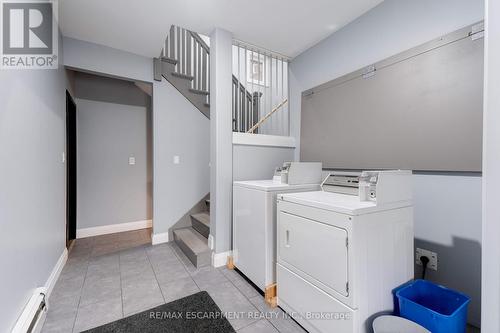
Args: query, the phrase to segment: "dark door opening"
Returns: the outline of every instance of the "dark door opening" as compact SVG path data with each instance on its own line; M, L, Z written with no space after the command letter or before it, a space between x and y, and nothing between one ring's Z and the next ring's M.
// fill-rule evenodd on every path
M67 182L67 193L66 212L67 216L66 231L66 245L68 248L72 240L76 239L76 230L77 224L76 220L77 198L77 142L76 109L76 104L67 90L66 93L66 152Z

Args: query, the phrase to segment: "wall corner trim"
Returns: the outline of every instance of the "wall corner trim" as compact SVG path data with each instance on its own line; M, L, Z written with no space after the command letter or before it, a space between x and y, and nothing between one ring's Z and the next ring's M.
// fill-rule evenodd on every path
M218 253L213 252L212 255L212 266L215 267L215 268L224 266L227 262L227 258L232 255L232 251L228 251L224 252Z
M138 221L123 223L94 227L87 228L77 229L77 239L82 238L95 236L108 234L129 231L143 229L152 227L152 220L141 220L143 221Z
M159 234L152 233L152 245L156 245L169 242L169 233L167 232L163 233L157 233Z
M211 234L209 234L208 239L208 245L211 250L214 250L215 242L214 236Z
M68 251L65 247L61 255L58 260L45 284L45 287L47 291L47 299L49 299L55 285L65 265L68 258Z
M296 148L296 143L294 137L286 136L279 136L271 135L257 134L243 133L233 132L233 145L241 145L264 146L279 147L292 148Z

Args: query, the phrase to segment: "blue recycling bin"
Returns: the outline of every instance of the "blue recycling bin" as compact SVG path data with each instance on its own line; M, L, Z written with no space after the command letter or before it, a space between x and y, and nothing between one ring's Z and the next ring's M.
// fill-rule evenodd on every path
M433 333L464 333L466 329L467 307L470 302L470 298L464 294L426 280L416 280L405 284L394 291L398 302L399 314L402 317L413 321L429 330Z

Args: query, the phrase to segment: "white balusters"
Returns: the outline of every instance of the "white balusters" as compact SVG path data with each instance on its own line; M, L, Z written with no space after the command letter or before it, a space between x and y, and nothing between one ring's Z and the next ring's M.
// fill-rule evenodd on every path
M235 131L246 132L268 114L283 101L288 99L288 58L275 53L252 46L248 44L236 41L233 47L233 96L233 114L235 125ZM288 104L284 103L282 107L260 124L254 133L289 136L289 119Z

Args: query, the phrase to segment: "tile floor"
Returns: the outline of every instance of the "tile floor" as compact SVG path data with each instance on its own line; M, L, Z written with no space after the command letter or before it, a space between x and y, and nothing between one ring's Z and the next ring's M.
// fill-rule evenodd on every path
M222 268L207 267L197 270L174 243L151 246L150 229L139 230L76 240L65 266L49 300L49 312L42 332L78 332L110 322L189 295L205 289L222 310L240 315L230 315L228 319L236 330L241 333L264 332L304 332L304 330L292 320L286 317L280 309L270 309L264 302L263 297L236 272Z

